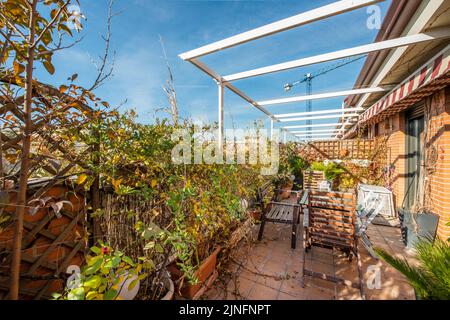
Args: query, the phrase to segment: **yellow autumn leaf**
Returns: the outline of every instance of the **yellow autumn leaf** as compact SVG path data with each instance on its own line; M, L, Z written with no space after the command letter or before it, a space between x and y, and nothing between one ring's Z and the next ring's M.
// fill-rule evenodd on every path
M19 75L25 71L25 67L23 65L16 61L14 61L13 64L14 74L15 76Z
M120 187L122 180L122 179L117 180L113 179L112 182L112 184L116 193L118 193L120 191Z
M88 175L84 174L80 174L82 175L79 175L77 180L76 183L80 185L84 183L88 177Z
M151 182L151 187L154 188L157 186L157 180L155 179L154 178Z

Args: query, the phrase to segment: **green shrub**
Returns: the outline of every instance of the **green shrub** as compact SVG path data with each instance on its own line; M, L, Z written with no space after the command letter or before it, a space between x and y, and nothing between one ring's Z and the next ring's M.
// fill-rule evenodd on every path
M450 259L450 246L444 241L438 239L434 242L423 239L416 244L417 256L420 262L419 267L413 267L405 260L396 258L385 251L381 249L375 249L378 255L389 264L406 276L409 282L414 288L417 294L421 299L430 300L446 300L450 299L450 269L449 265Z

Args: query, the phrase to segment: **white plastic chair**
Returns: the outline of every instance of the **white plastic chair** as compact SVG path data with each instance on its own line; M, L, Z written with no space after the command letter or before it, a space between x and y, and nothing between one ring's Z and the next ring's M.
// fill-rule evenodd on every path
M373 246L366 233L368 227L372 222L380 213L383 209L384 204L380 195L373 192L370 192L368 196L364 199L363 203L360 203L357 208L357 212L358 226L357 234L361 239L364 246L368 251L373 258L378 259L378 257L374 251Z

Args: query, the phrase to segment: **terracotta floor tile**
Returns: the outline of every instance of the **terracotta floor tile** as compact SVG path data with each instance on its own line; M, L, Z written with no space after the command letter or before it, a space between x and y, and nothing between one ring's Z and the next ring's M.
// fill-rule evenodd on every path
M290 300L301 300L298 297L281 292L280 292L277 298L277 300L287 301Z
M299 227L297 249L293 250L290 247L290 230L289 226L267 223L263 241L254 241L249 249L247 242L233 252L234 258L245 266L238 268L238 263L231 263L225 268L229 271L222 275L224 283L231 274L237 274L239 282L239 291L242 295L234 295L234 284L229 283L220 293L220 288L214 288L205 294L206 299L266 299L297 300L310 299L318 300L329 299L351 300L360 299L359 290L320 279L313 279L306 277L306 288L302 288L302 261L306 259L306 266L309 270L335 275L355 283L359 281L356 258L350 263L343 253L335 250L314 247L305 257L302 246L302 235L303 229ZM367 271L370 266L376 266L380 268L382 285L380 289L369 290L366 286L366 294L368 299L415 299L414 291L410 285L405 281L405 277L384 262L372 258L364 247L360 246L362 269L365 279L369 277ZM381 247L395 255L407 257L410 262L415 261L405 250L397 229L371 225L367 232L371 237L371 241L375 247ZM252 265L263 266L262 273L278 276L280 280L255 274L256 270ZM259 227L257 225L253 230L253 235L257 235ZM255 271L250 273L246 268Z
M334 261L332 251L331 253L331 249L329 253L319 252L312 252L312 259L319 262L328 264L332 265Z
M284 263L288 262L286 261L292 257L292 253L287 251L277 250L272 250L268 255L269 259L279 261L283 261Z
M274 300L277 298L279 291L273 289L260 284L256 284L251 291L247 298L249 300Z
M279 276L277 275L276 277L262 276L255 278L255 281L258 283L274 289L279 290L282 284L282 283L286 276L286 274L280 274Z
M312 287L322 289L329 291L333 293L335 292L335 288L336 284L333 282L317 278L313 277L306 277L306 284L308 287Z
M245 267L249 270L255 272L261 272L264 270L264 266L267 260L267 258L264 258L260 256L253 255L248 258L245 264Z
M269 254L270 253L270 249L268 247L264 246L258 245L251 251L251 254L258 255L258 256L266 258Z
M240 277L236 279L236 281L231 280L227 288L227 291L231 293L240 295L242 298L246 298L249 294L256 283L250 280Z
M341 268L335 271L335 276L351 282L354 283L358 283L359 281L359 277L358 270L356 265L347 265L347 267L345 268ZM364 275L364 269L362 272L363 272Z
M334 266L331 264L324 263L316 260L315 261L313 257L312 264L312 271L316 272L323 273L330 275L334 275Z
M305 291L306 299L307 300L332 300L335 298L334 294L326 290L324 290L316 288L307 287Z
M266 274L274 274L278 275L282 273L285 273L287 269L287 261L285 260L280 261L274 260L269 260L265 263L263 271Z
M280 291L284 293L289 294L296 297L300 300L305 299L304 295L305 293L305 288L302 287L302 279L300 278L294 278L292 279L284 280L281 286Z
M287 270L287 274L291 275L301 275L303 266L302 261L298 261L294 260L288 265Z
M244 269L239 272L239 278L244 278L253 281L255 281L257 274L254 273Z
M361 297L360 290L355 288L343 285L337 285L336 288L336 299L339 300L361 300Z

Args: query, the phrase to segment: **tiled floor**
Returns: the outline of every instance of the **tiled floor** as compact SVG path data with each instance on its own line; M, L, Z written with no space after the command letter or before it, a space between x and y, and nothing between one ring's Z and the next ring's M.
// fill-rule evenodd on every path
M338 285L324 280L306 277L305 288L302 287L302 263L304 256L302 244L303 230L299 225L299 234L296 250L291 250L290 239L291 230L290 226L268 223L265 230L263 240L259 242L255 240L259 226L254 227L252 239L240 245L233 253L230 261L221 271L221 276L212 289L206 292L203 299L218 300L302 300L360 299L359 290L343 285ZM366 284L372 272L366 272L375 266L381 271L381 288L372 290L366 286L366 299L398 300L415 299L414 290L409 285L401 274L384 262L373 259L361 244L360 249ZM340 252L314 247L306 256L306 265L308 269L337 276L356 283L358 279L356 259L350 262ZM375 246L383 248L399 257L409 258L401 241L400 229L391 227L371 225L367 232Z

